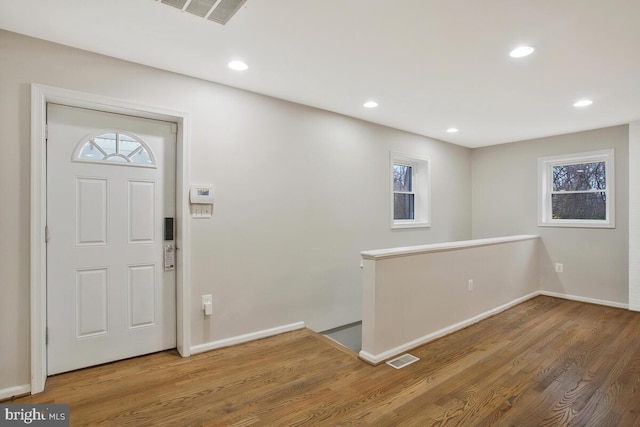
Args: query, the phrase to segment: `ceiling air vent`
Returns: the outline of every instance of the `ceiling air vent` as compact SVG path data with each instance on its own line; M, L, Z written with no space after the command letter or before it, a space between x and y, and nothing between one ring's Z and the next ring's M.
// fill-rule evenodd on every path
M231 18L244 4L247 0L162 0L160 2L195 15L223 25L227 23Z
M188 12L203 18L206 17L209 12L212 9L216 2L216 0L192 0L186 8L186 12Z
M183 8L187 1L188 0L162 0L162 3L181 9Z
M226 24L229 20L242 6L247 0L221 0L218 4L213 10L208 19L221 24Z

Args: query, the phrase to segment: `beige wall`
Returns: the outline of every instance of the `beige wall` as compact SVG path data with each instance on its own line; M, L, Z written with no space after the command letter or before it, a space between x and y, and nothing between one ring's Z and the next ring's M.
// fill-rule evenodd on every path
M640 311L640 170L637 165L640 165L640 121L635 121L629 125L629 230L629 308L636 311Z
M0 128L2 132L0 164L0 245L2 258L0 272L0 390L29 383L29 280L30 83L37 83L127 100L131 102L190 112L192 121L191 182L216 185L217 193L213 219L192 221L192 302L192 345L196 345L302 321L317 331L360 320L361 311L360 251L368 248L402 246L468 239L471 234L470 150L461 147L322 111L2 31L0 35ZM389 230L388 162L390 149L432 158L433 217L431 230ZM214 296L214 315L205 320L200 309L200 295L210 293Z
M629 170L628 157L629 149L628 126L624 125L590 131L475 149L472 155L472 223L473 237L478 238L517 234L537 234L542 237L541 252L540 290L624 304L628 303L628 250L629 222L628 218ZM537 158L541 157L597 150L615 148L616 170L616 229L559 228L537 226ZM554 263L563 263L564 273L555 273Z
M535 236L513 236L509 239L485 239L453 245L429 245L402 252L368 251L363 253L364 263L363 343L360 355L363 359L375 364L436 338L478 321L518 301L529 298L539 290L539 239ZM469 291L469 279L474 282Z

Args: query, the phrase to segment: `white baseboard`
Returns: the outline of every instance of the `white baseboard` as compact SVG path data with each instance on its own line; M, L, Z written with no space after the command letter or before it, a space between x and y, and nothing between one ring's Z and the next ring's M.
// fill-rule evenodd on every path
M192 355L224 347L226 347L251 341L276 335L304 328L305 324L303 321L290 324L242 335L215 341L197 345L191 346L190 350Z
M372 354L363 350L359 352L359 357L367 362L371 364L376 365L390 358L406 351L417 347L444 336L462 329L510 308L525 301L540 295L540 290L529 294L465 320L426 335L394 348L390 349L378 354Z
M30 393L30 387L29 383L24 385L16 386L3 389L0 389L0 401L11 398L11 397L16 396L22 395Z
M628 304L558 293L546 291L537 291L490 310L473 317L434 332L402 345L388 350L379 354L372 354L362 350L359 354L360 358L371 364L375 365L379 364L392 357L464 328L485 319L532 298L541 295L576 301L581 302L626 309L630 308Z
M564 299L594 304L613 307L618 308L629 309L629 305L625 303L622 303L604 300L590 298L566 294L552 292L546 291L539 291L539 294L542 295Z

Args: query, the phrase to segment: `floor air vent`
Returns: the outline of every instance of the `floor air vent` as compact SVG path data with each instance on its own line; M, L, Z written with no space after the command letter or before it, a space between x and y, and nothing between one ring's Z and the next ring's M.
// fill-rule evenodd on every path
M160 0L162 3L215 22L219 23L223 25L227 23L236 12L242 7L246 0Z
M386 362L389 365L396 369L400 369L406 367L406 366L419 360L419 358L414 356L410 354L405 354L396 358Z

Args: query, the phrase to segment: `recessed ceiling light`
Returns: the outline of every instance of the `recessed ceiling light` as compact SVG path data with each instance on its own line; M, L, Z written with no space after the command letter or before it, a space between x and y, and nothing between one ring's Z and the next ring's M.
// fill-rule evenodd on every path
M521 46L512 50L509 55L514 58L519 58L527 56L531 54L535 50L533 47L527 46Z
M590 105L594 102L588 99L584 99L578 101L573 104L574 107L585 107Z
M446 130L446 132L451 133L455 133L459 131L457 128L450 128Z
M238 71L243 71L248 69L248 65L245 62L237 60L235 60L228 63L228 67L233 70Z
M374 101L369 101L367 102L366 102L362 105L366 108L374 108L378 106L378 103Z

